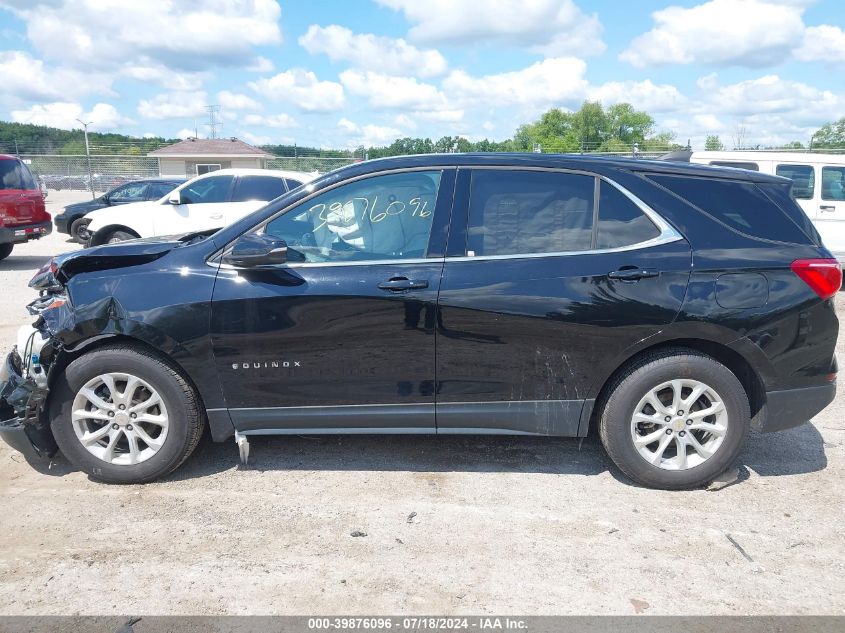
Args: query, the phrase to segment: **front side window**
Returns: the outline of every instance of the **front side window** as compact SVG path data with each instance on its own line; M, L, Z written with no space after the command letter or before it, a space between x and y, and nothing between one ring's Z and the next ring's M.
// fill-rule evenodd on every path
M822 167L822 199L830 201L845 201L845 167Z
M590 250L592 243L595 178L591 176L556 172L505 170L476 170L472 176L467 242L467 254L473 256L521 255Z
M34 179L28 168L24 164L17 160L0 160L0 190L34 190L39 188L36 184Z
M228 175L222 176L210 177L198 180L188 185L180 191L183 204L202 204L227 202L229 199L229 194L233 180L233 176Z
M270 201L286 193L284 179L271 176L240 176L232 202L255 201Z
M376 176L337 187L312 198L272 220L266 226L266 233L282 239L288 244L288 261L341 263L345 262L408 259L425 257L429 239L441 176L441 171L419 171Z
M815 169L810 165L781 164L776 166L776 175L788 178L793 181L793 194L796 199L812 199L814 195L815 179Z
M659 236L660 232L653 222L645 215L635 203L615 187L602 180L600 185L599 214L596 248L601 249L619 248L644 242Z
M146 183L138 182L136 183L130 183L114 190L108 197L113 201L120 201L139 200L143 198L144 191L147 185Z

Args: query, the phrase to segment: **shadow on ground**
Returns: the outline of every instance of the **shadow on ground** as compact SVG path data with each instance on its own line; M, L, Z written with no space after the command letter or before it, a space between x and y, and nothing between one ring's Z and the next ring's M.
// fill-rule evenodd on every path
M32 270L33 273L46 263L47 258L43 256L38 256L26 255L16 256L14 253L0 263L0 271L21 271Z
M262 436L250 438L251 449L248 469L258 472L284 470L452 472L509 472L593 476L609 470L617 480L630 485L636 485L611 464L597 437L591 436L581 441L577 438L551 438L515 436L371 436L350 435L346 436ZM741 472L748 469L763 477L793 475L821 471L827 466L823 439L815 426L808 424L791 430L768 434L752 433L738 460ZM165 481L180 481L205 477L236 468L239 460L234 440L215 444L206 434L193 455ZM49 464L45 462L31 464L40 472L54 476L63 476L76 470L59 455Z

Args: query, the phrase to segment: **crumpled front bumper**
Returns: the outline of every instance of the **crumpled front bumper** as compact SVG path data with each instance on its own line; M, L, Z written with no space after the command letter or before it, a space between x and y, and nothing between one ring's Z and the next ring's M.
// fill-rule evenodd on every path
M28 459L40 459L53 457L58 449L47 422L43 420L42 414L48 391L47 386L39 386L32 377L24 378L22 374L23 362L15 347L0 367L0 438L13 448L21 452Z

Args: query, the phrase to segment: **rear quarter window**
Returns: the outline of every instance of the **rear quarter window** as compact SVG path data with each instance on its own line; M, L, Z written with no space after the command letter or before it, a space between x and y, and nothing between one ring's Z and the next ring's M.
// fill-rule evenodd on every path
M735 180L656 174L650 174L649 178L684 200L694 207L738 232L754 237L780 242L805 244L812 243L811 238L761 189L755 183Z

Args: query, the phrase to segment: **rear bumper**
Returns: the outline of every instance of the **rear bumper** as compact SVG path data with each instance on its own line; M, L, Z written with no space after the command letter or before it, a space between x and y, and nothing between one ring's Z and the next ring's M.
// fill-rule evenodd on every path
M38 239L52 232L53 224L51 219L50 221L33 224L26 224L0 227L0 244L13 243L22 243L34 239Z
M788 390L767 392L766 415L759 420L755 427L757 431L768 432L779 431L798 426L808 421L820 412L834 400L836 395L836 383L832 382L826 385Z

